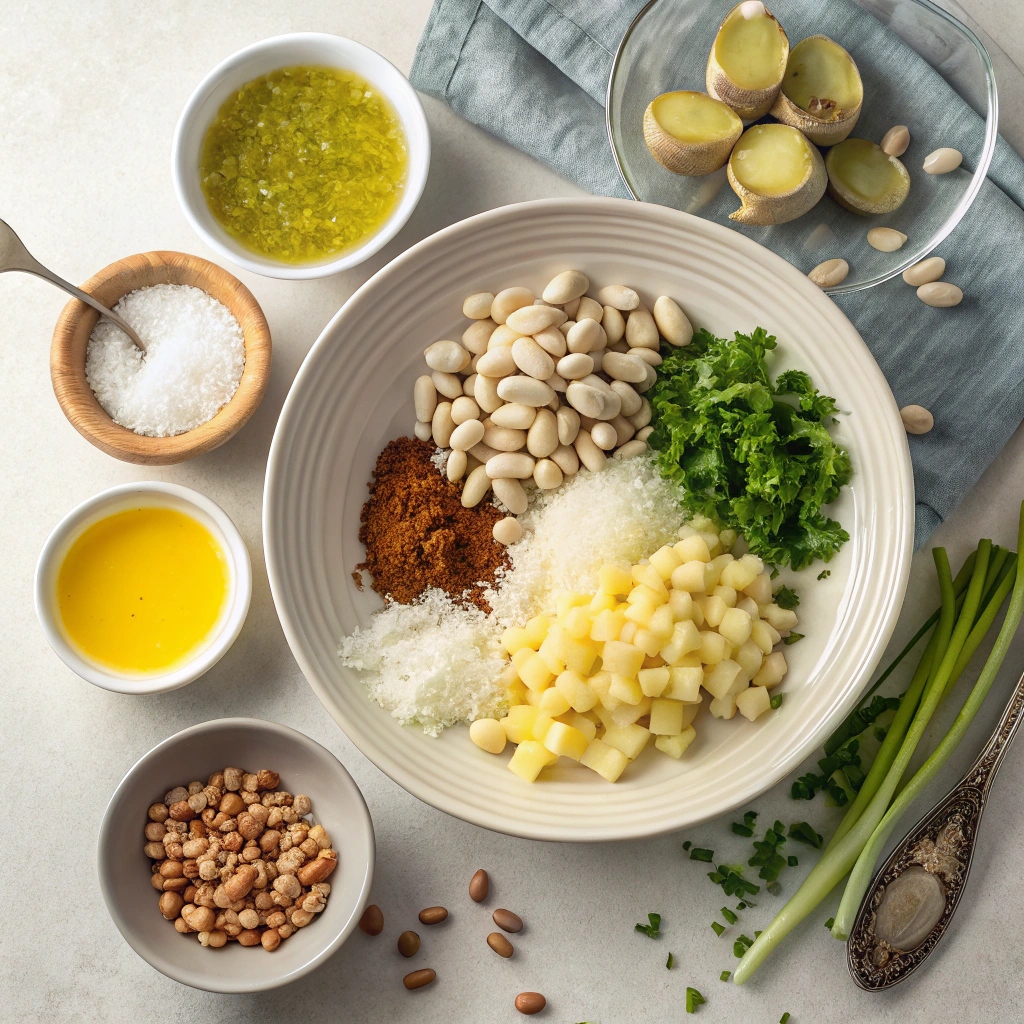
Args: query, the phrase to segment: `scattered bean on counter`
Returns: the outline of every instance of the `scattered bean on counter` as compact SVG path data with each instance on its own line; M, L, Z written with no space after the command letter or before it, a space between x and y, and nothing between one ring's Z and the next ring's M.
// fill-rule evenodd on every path
M411 990L419 989L428 985L435 981L436 977L436 972L431 969L420 969L410 973L404 977L403 982L406 989Z
M513 933L517 933L521 932L524 926L522 919L517 915L506 909L500 908L493 911L492 918L495 924L505 932Z
M919 405L907 405L900 410L900 415L907 432L912 434L919 435L927 433L933 429L935 419L929 410Z
M438 924L446 920L449 917L447 909L442 906L435 906L426 908L419 913L418 918L421 923L428 926Z
M906 284L916 287L939 280L945 272L946 267L945 260L940 257L934 256L925 259L915 264L902 273L902 278Z
M907 235L895 229L888 227L874 227L867 232L867 240L869 245L879 251L886 252L892 252L898 250L907 240Z
M359 928L366 934L372 936L377 936L383 931L384 925L384 917L381 908L375 904L371 904L366 907L359 921Z
M849 274L849 264L845 259L835 258L823 262L812 269L808 275L810 280L821 287L832 287L841 283Z
M518 1011L525 1015L532 1015L538 1013L544 1009L546 1005L546 999L541 993L533 992L523 992L516 996L515 1002L515 1006Z
M489 877L487 872L483 869L478 869L471 878L469 885L469 895L474 902L481 903L487 899L489 892Z
M398 950L403 957L408 958L413 956L419 951L421 943L419 935L415 931L407 930L400 935L397 941L397 946Z
M888 130L883 137L879 146L888 156L900 157L905 153L910 143L910 133L908 127L903 125L896 125Z
M962 154L954 148L942 147L927 155L923 163L923 169L926 173L935 175L947 173L959 167L962 161Z
M486 940L489 947L500 956L507 959L512 957L514 953L514 948L510 941L500 932L493 932L488 935Z
M946 308L958 305L963 300L963 292L959 287L949 282L935 281L921 285L917 290L917 297L926 304L933 307Z

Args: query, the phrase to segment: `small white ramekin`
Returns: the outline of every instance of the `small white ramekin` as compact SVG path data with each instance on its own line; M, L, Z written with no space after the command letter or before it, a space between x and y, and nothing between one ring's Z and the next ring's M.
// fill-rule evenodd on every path
M148 694L168 691L192 682L214 666L231 646L240 632L249 608L252 583L250 559L242 537L226 513L214 502L196 491L174 484L158 482L141 482L121 485L105 490L77 506L58 523L43 546L36 568L34 591L36 612L49 645L65 664L83 679L108 690L132 694ZM221 616L207 640L187 661L166 672L139 674L121 673L83 657L67 636L62 624L57 599L57 581L61 565L74 541L92 524L114 513L141 506L173 508L193 517L209 529L221 546L229 565L229 591Z
M381 249L405 225L423 193L430 161L430 137L425 115L415 90L397 68L375 51L348 38L324 33L294 33L260 41L234 53L212 69L193 92L177 121L172 147L172 174L176 194L190 224L209 246L235 264L258 274L281 279L300 280L326 277L357 265ZM205 134L221 105L245 83L281 68L298 65L328 66L352 71L371 83L388 99L403 124L408 150L408 174L400 204L378 231L358 247L325 261L297 264L274 261L242 246L223 229L210 211L200 185L200 156Z

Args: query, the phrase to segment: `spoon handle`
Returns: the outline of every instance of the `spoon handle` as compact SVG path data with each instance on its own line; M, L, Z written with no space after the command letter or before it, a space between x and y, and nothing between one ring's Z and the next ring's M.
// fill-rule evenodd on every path
M958 783L918 822L895 848L876 876L862 903L848 942L848 962L851 973L858 986L869 991L880 991L899 983L916 970L936 947L947 929L965 888L979 832L980 823L991 786L1006 752L1024 716L1024 678L1022 674L996 728L972 766ZM917 867L939 877L945 896L945 906L939 919L923 941L911 950L897 950L875 934L876 915L887 888L909 869Z

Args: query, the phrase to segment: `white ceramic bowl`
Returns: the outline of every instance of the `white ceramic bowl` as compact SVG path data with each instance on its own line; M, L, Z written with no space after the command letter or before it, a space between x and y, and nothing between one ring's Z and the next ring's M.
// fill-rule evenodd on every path
M326 33L296 33L264 39L232 54L209 72L191 95L178 120L172 143L172 174L176 194L189 223L210 247L237 265L258 274L282 279L301 280L326 277L357 265L382 248L406 223L423 193L430 161L430 142L428 126L419 98L407 79L386 58L354 40ZM407 178L400 203L378 231L354 249L322 261L299 264L280 263L244 247L223 229L210 211L199 182L200 156L205 134L221 105L245 83L281 68L296 65L321 65L352 71L371 83L388 99L403 124L408 150Z
M123 937L142 958L165 975L181 983L214 992L239 993L270 989L300 978L328 959L355 928L371 890L375 853L372 823L362 794L342 764L329 751L301 733L281 725L254 719L237 718L211 721L185 729L156 746L130 769L110 799L101 824L97 852L99 880L106 906ZM172 787L207 778L228 765L253 772L266 767L281 774L281 789L310 796L313 820L326 829L339 855L339 864L330 877L331 891L325 908L311 923L288 938L272 953L231 943L218 950L201 947L195 935L180 935L158 910L159 895L150 884L151 862L143 851L147 808Z
M883 651L902 603L912 551L913 487L907 439L892 394L863 341L835 304L794 267L737 232L666 208L607 198L537 201L491 211L443 230L402 254L360 289L325 328L295 379L278 424L270 455L264 505L264 539L273 596L289 643L310 684L350 738L374 763L411 793L449 813L495 830L538 839L579 840L623 839L672 831L742 806L793 770L853 706ZM780 338L772 372L799 365L844 409L835 433L851 452L855 476L832 511L852 535L823 581L815 581L820 565L802 574L801 642L785 650L791 666L783 709L756 722L702 720L696 742L679 762L648 749L614 786L578 765L559 764L543 782L527 785L505 768L510 752L494 758L473 747L463 726L434 739L399 724L370 700L357 674L341 667L337 655L338 638L366 621L380 602L371 591L357 592L349 573L364 557L357 530L371 469L383 444L413 428L412 389L426 344L464 331L461 307L464 295L523 283L538 292L554 273L572 267L586 271L595 286L620 282L636 286L649 307L660 293L675 297L696 323L726 337L762 325Z
M244 541L227 514L212 500L189 488L163 482L141 482L120 485L101 492L73 509L56 526L45 543L38 559L34 587L36 612L48 643L65 664L84 679L105 689L132 694L158 693L174 689L197 679L219 661L236 639L246 618L251 596L251 565ZM203 645L185 663L165 672L141 674L120 673L85 658L71 642L63 627L57 602L57 579L62 562L72 544L85 529L106 516L140 505L170 507L191 516L207 527L219 543L228 561L229 573L229 591L219 620Z

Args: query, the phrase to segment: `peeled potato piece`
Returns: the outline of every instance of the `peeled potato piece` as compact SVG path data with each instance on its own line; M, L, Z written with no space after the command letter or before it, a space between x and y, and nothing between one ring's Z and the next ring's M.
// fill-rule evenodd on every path
M898 158L888 155L876 144L867 140L851 138L831 147L825 162L828 179L828 193L840 205L853 212L865 216L892 212L903 203L909 193L910 179L908 171Z
M728 105L704 93L693 91L674 91L657 96L648 106L644 116L644 139L652 154L663 166L677 174L696 176L707 174L723 166L743 130L740 118Z
M799 129L817 146L831 146L847 138L858 120L863 100L863 86L855 61L845 49L826 36L818 35L802 40L791 51L781 89L771 109L771 115L783 123Z
M741 137L733 151L728 164L728 180L742 203L741 208L730 215L730 219L753 225L779 224L795 219L810 210L823 196L827 182L825 166L819 151L796 129L782 124L762 124L748 129Z
M760 0L745 0L727 14L720 27L709 55L706 73L707 92L713 97L726 103L745 121L750 122L759 118L769 111L779 91L786 68L789 51L788 39L783 29Z

